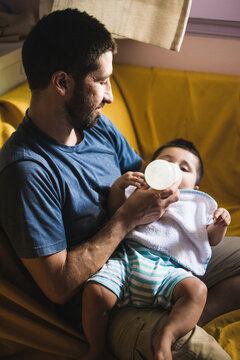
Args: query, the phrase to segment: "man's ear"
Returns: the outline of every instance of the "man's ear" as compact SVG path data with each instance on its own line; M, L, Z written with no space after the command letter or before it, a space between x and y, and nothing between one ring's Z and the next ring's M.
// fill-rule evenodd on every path
M52 76L51 81L52 85L60 96L72 96L72 94L74 83L73 78L70 76L65 72L61 71L56 71Z
M195 185L194 188L194 190L199 190L199 186Z

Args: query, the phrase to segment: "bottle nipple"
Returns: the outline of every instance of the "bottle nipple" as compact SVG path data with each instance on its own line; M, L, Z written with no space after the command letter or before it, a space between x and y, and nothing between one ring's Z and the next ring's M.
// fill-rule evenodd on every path
M182 179L182 174L180 169L179 166L173 163L169 162L165 160L158 159L153 161L148 164L145 170L145 179L147 183L152 189L159 190L163 190L171 186L174 182L178 182L178 186L181 183Z

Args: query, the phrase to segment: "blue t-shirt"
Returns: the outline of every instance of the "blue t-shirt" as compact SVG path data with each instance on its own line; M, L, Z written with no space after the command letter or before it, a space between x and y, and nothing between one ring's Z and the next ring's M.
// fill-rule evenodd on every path
M44 256L58 252L66 248L70 249L80 243L86 241L94 235L107 222L106 203L109 189L113 182L123 173L130 170L135 171L139 170L141 163L141 158L130 146L124 137L109 119L102 115L95 126L91 129L84 132L84 138L81 143L75 146L68 146L61 144L44 133L26 115L16 132L10 137L0 152L0 224L13 245L18 255L22 258Z

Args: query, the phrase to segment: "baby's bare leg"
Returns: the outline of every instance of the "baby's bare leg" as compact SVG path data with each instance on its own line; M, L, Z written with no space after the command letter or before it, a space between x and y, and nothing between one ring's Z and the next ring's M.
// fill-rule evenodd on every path
M107 343L106 338L108 322L109 317L109 313L117 302L117 296L111 291L102 285L95 282L91 281L86 286L83 293L82 306L82 320L84 332L87 340L89 344L89 352L80 360L91 360L108 359L106 354L107 350Z
M187 278L180 281L174 288L172 298L173 306L167 319L165 326L162 328L161 333L155 334L153 338L153 344L155 355L155 360L172 360L171 349L172 344L180 337L184 335L192 329L197 323L200 317L206 302L207 293L207 289L204 283L195 278Z

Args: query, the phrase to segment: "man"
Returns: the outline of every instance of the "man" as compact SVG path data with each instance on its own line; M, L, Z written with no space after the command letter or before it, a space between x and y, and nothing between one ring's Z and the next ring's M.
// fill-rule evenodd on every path
M39 287L52 302L62 305L64 316L70 316L68 310L71 309L80 327L81 323L76 314L81 312L81 294L82 286L88 278L101 268L128 232L137 225L151 222L161 217L168 206L179 198L176 184L163 192L138 190L128 199L109 220L106 211L106 202L108 190L115 179L125 172L143 170L144 164L142 160L131 148L125 139L112 123L100 113L104 104L113 102L110 81L112 70L112 58L116 46L109 32L97 20L83 12L68 9L55 12L42 19L30 33L25 41L23 48L23 63L32 94L30 106L22 123L15 134L7 142L1 152L1 169L0 183L3 190L1 194L0 217L2 226L17 254ZM135 325L141 318L141 326L132 332L134 341L141 331L146 345L142 350L142 356L148 359L152 358L151 335L147 329L142 332L142 322L155 324L154 333L161 332L161 324L167 314L158 310L151 322L146 311L136 313L134 309L127 309L125 313L116 313L112 323L111 337L117 331L117 337L111 340L113 350L118 357L125 359L126 353L121 357L118 350L123 344L133 346L129 335L118 344L119 335L122 329L126 330L124 323L126 319ZM189 358L194 358L194 344L204 345L202 358L211 359L229 359L228 355L203 331L198 328L176 343L175 354L188 354ZM18 204L17 210L12 206Z

